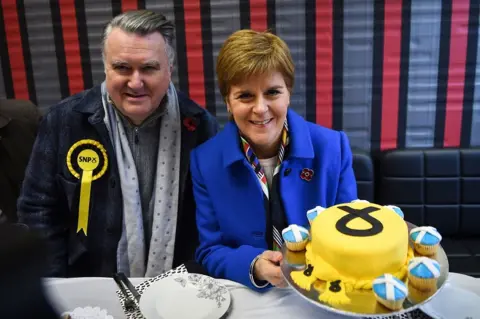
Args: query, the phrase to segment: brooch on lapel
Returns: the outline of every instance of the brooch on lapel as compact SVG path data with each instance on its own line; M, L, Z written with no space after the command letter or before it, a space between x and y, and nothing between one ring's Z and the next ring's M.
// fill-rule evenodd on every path
M185 118L183 121L183 125L185 126L188 131L195 131L197 127L197 125L193 118Z
M301 172L300 176L301 178L302 179L308 182L313 178L314 172L313 170L308 168L304 168Z

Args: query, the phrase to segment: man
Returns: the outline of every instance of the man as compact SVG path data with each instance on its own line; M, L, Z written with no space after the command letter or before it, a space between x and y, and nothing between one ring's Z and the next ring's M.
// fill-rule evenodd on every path
M13 223L17 221L17 211L16 204L20 191L25 171L35 139L38 126L41 116L37 108L32 102L24 100L4 99L0 101L0 204L0 223L8 222Z
M121 271L132 277L148 277L157 275L193 258L198 239L195 221L195 206L189 169L189 151L213 136L217 130L217 123L211 115L175 89L170 81L175 53L173 49L174 27L164 16L150 11L141 10L123 13L110 21L103 34L103 55L106 78L102 84L68 98L51 108L41 125L28 168L18 206L20 220L42 234L49 241L52 259L50 276L109 276L116 271Z

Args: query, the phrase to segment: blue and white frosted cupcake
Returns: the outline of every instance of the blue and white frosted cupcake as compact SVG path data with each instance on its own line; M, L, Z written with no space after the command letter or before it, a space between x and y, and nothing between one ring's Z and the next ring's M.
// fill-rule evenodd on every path
M292 251L300 251L304 250L309 239L309 231L305 228L295 224L290 225L282 231L282 236L288 249Z
M417 257L410 260L408 267L408 278L411 285L417 289L425 291L429 291L436 288L438 279L440 275L441 271L441 267L439 263L435 260L427 257Z
M435 227L428 226L424 226L420 227L413 228L410 232L410 237L414 245L415 251L420 254L426 256L430 256L435 255L438 249L439 244L442 239L442 237Z
M398 310L402 308L404 300L408 297L408 289L404 282L390 274L384 274L373 281L372 289L376 297L377 301L386 307L392 310Z
M307 216L307 218L310 224L311 225L313 221L321 212L325 210L325 208L321 206L316 206L315 208L308 210L306 214Z
M385 205L384 207L388 208L392 210L403 219L404 219L404 214L402 210L398 207L393 205Z

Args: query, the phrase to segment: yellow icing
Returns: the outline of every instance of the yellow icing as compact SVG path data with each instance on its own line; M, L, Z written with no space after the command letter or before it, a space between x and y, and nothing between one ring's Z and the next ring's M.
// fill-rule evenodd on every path
M387 313L391 311L384 307L379 303L378 303L374 294L369 290L354 290L347 293L347 297L349 298L349 302L342 304L336 304L336 308L342 310L356 313L377 314ZM324 293L326 288L326 283L322 281L316 281L313 286L315 290L319 291L320 294Z
M311 229L311 245L307 249L307 256L311 254L322 259L336 271L340 276L352 278L359 280L365 279L370 280L385 273L392 273L397 271L405 264L408 248L408 226L401 217L391 210L382 206L370 203L356 202L357 203L342 204L331 207L321 213L314 219ZM379 234L364 237L350 236L341 233L336 228L337 220L349 214L337 207L347 205L358 210L372 205L379 209L369 215L383 223L383 230ZM346 225L351 229L366 229L372 226L361 218L355 218Z
M309 276L305 276L303 270L301 271L292 271L291 273L291 277L294 282L302 289L309 291L310 291L311 287L311 285L315 282L317 278L313 275Z

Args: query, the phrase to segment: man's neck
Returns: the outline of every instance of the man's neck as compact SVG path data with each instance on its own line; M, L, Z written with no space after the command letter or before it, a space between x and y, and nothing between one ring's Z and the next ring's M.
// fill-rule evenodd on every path
M166 111L167 107L166 108L168 99L166 95L165 96L160 103L160 105L149 115L142 121L134 121L130 118L126 116L117 109L114 104L112 104L120 116L124 125L126 126L140 128L145 127L150 125L164 115Z

